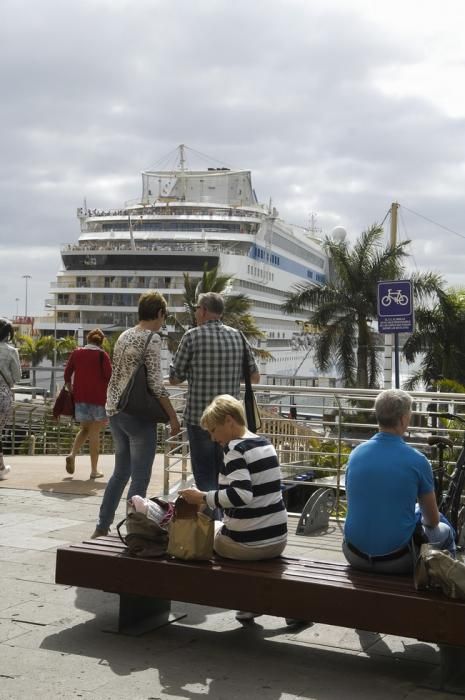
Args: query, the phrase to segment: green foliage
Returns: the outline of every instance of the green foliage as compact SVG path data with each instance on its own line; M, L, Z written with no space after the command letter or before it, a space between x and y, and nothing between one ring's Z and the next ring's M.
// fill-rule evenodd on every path
M33 366L37 366L44 358L53 359L53 349L55 345L54 336L42 336L35 338L24 335L17 335L16 339L18 351L21 357L30 361Z
M441 383L442 378L465 385L465 292L461 290L439 291L436 303L431 307L423 306L415 310L415 331L408 338L403 348L403 352L408 363L413 363L418 357L422 358L419 368L405 384L406 390L412 390L423 384L427 386L431 384Z
M323 477L333 475L337 471L339 464L342 468L346 463L351 450L346 444L341 443L340 448L336 440L328 440L317 438L310 438L309 443L308 450L310 454L309 461L309 465L317 471L317 477Z
M116 332L105 338L103 342L103 349L107 352L111 359L113 359L114 349L117 341L122 332L121 330L120 332Z
M68 336L57 339L56 345L57 357L60 361L64 361L71 353L77 346L77 342L74 336Z
M321 288L309 283L298 284L283 306L284 312L309 311L308 322L316 328L315 355L316 366L322 371L328 371L333 364L347 387L376 388L381 369L383 355L380 348L379 337L373 327L377 316L377 286L379 281L405 277L404 261L407 256L406 248L409 240L393 246L383 246L383 230L381 226L373 225L359 237L353 247L346 241L336 241L327 237L322 245L330 260L331 272L329 281ZM412 276L415 298L423 299L437 293L442 283L439 277L431 273Z
M250 311L252 304L251 300L244 294L234 294L230 292L232 275L220 275L217 267L210 270L205 266L201 280L193 279L188 273L184 273L184 313L180 315L170 315L167 319L169 323L175 327L175 331L169 334L168 345L170 351L175 352L184 333L190 328L196 326L195 313L199 295L208 292L215 292L223 295L224 301L224 310L223 319L224 323L242 331L252 344L254 354L260 358L267 359L271 357L269 352L253 345L257 341L266 337L264 333L258 326Z

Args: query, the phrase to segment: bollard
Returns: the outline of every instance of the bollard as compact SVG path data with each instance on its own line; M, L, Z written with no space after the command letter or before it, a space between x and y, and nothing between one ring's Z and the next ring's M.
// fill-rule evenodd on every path
M36 439L35 435L31 434L30 433L28 440L28 455L35 455L35 449Z

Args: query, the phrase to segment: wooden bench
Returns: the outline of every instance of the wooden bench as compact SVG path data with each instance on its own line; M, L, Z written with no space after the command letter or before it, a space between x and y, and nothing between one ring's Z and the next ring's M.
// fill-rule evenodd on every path
M209 562L185 562L166 558L142 559L131 557L117 537L109 536L57 549L56 576L57 583L112 592L120 595L119 632L136 633L170 622L171 600L230 609L249 610L258 613L407 637L438 644L440 648L441 673L438 686L445 689L465 690L463 679L457 678L457 671L465 669L465 602L452 600L437 592L416 592L411 577L373 575L356 571L341 563L288 557L258 562L243 562L217 558Z

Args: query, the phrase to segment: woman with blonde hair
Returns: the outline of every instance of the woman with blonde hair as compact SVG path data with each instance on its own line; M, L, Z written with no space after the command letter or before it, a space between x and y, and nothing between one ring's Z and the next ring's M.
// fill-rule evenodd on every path
M181 496L189 503L200 506L204 504L212 510L216 508L224 508L224 521L215 534L214 550L221 557L249 561L275 558L281 555L287 544L287 513L281 492L281 470L275 449L268 439L248 431L243 407L240 401L228 394L217 396L204 411L201 418L201 427L209 432L211 440L222 446L224 454L224 462L220 472L218 489L206 491L190 488L180 491ZM257 615L247 611L238 611L235 618L242 622L252 621ZM289 619L288 624L295 622Z
M105 407L108 383L110 379L112 370L109 356L102 348L105 335L98 327L88 332L86 345L73 351L70 356L64 371L64 379L66 384L70 389L72 380L72 391L75 403L75 419L82 425L74 441L71 452L66 458L66 471L70 474L74 474L75 468L75 459L84 443L88 440L91 465L90 479L100 478L105 475L97 469L99 454L100 433L108 422Z

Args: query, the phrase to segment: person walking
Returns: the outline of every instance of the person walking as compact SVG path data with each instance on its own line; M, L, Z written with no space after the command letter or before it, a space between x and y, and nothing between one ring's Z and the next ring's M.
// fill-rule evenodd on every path
M431 464L423 454L405 443L403 436L408 427L411 416L412 400L409 394L399 389L383 390L375 400L375 412L380 431L367 441L357 446L349 457L345 478L348 508L344 532L343 553L349 564L358 569L385 574L406 574L412 572L417 555L416 540L434 543L438 549L447 549L453 557L456 550L453 533L449 524L442 521L437 505Z
M106 408L109 417L115 452L115 464L113 473L109 481L104 494L95 531L91 538L103 537L108 533L126 485L131 478L128 494L128 500L137 495L145 498L152 473L152 467L156 451L156 425L152 420L134 416L118 409L119 400L134 371L145 352L145 362L148 386L152 392L159 400L169 417L171 435L176 435L180 429L178 418L169 398L169 394L163 384L160 353L161 339L158 332L165 322L167 311L166 300L159 292L147 292L140 297L138 308L139 323L135 326L123 332L116 342L113 358L113 372L108 388Z
M72 475L75 470L75 459L84 443L88 440L91 465L90 479L102 478L104 474L98 470L99 446L100 434L108 422L105 407L107 388L112 372L110 357L102 348L105 335L98 327L87 333L87 344L82 348L78 348L72 352L65 367L64 374L65 385L72 391L75 403L75 420L81 424L79 432L76 436L70 453L66 458L66 471Z
M1 438L4 427L10 414L14 399L14 395L12 389L13 385L21 379L21 369L18 351L11 343L14 336L13 326L9 320L2 318L0 320L0 480L4 480L10 472L11 467L5 464L4 459L3 446Z
M170 369L170 384L178 385L187 379L188 387L184 416L189 440L192 470L197 488L203 491L209 491L218 487L218 476L223 463L223 453L221 447L210 439L209 433L201 427L200 422L203 411L217 395L228 394L238 399L240 395L240 383L243 373L243 361L244 345L241 333L238 330L224 324L221 319L224 311L224 302L221 294L209 292L199 295L195 314L196 326L185 333L175 354ZM247 357L252 383L259 383L260 377L251 349L247 344Z

